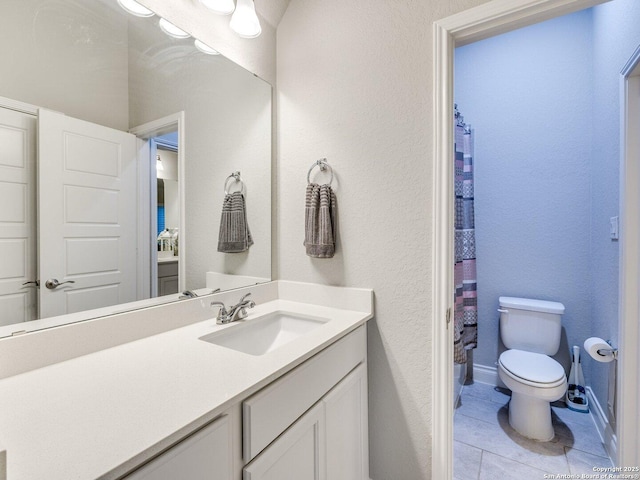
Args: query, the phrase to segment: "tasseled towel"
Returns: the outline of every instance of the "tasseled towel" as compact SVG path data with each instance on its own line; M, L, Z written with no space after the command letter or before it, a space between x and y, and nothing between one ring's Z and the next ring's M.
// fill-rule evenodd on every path
M225 253L236 253L246 251L253 243L246 217L246 209L244 195L240 192L235 192L225 195L223 203L219 234L218 251Z
M336 230L335 220L337 208L335 195L329 185L320 185L313 183L307 185L306 196L305 221L305 237L304 244L306 248L306 255L318 258L332 258L335 252L335 236Z

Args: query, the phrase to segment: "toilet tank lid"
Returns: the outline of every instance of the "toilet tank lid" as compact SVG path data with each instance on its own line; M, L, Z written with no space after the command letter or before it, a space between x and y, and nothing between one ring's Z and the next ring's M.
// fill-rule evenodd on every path
M500 296L499 301L500 307L548 313L557 314L564 314L565 308L562 303L550 301L513 297L504 297Z

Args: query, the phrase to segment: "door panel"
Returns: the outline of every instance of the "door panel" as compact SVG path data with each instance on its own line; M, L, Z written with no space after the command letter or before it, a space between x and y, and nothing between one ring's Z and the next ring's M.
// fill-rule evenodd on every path
M326 456L324 430L324 406L319 403L306 413L295 423L250 463L243 469L243 480L326 480Z
M39 171L38 176L40 196L39 207L40 246L40 310L42 318L133 301L139 297L136 291L137 194L136 138L130 134L41 109L39 113ZM54 289L45 288L45 280L54 278L63 284Z
M35 192L36 170L35 162L36 120L34 116L6 109L0 109L0 179L0 206L0 263L0 325L6 325L35 319L37 315L37 289L33 286L24 286L23 283L36 280L36 196Z

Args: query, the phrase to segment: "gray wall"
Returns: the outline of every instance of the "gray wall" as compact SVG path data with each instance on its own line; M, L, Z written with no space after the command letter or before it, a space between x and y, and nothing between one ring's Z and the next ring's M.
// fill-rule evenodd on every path
M562 301L568 308L563 320L568 340L560 349L575 344L581 346L589 335L618 341L618 242L610 241L609 218L619 215L620 110L620 71L640 43L640 4L632 0L615 0L592 9L456 49L456 99L466 119L475 128L476 210L480 328L476 363L493 367L499 352L498 318L495 311L499 295L529 296ZM609 366L594 361L583 353L583 365L587 384L591 386L601 406L606 410Z
M465 119L474 129L475 155L474 162L479 324L479 345L474 355L474 363L494 367L499 353L499 334L498 297L502 295L558 301L567 307L562 321L568 339L561 346L560 358L566 357L570 345L581 345L591 332L590 284L591 196L591 146L593 79L591 9L524 28L456 49L455 72L455 99ZM613 187L612 194L617 197L617 189Z
M594 179L592 190L591 282L590 287L593 335L612 340L617 346L618 336L618 243L609 241L609 218L618 215L618 202L620 143L620 71L640 44L640 3L635 0L615 0L594 8L593 24L594 28L594 95L592 175ZM608 366L588 358L585 366L590 374L591 384L603 407L606 408Z

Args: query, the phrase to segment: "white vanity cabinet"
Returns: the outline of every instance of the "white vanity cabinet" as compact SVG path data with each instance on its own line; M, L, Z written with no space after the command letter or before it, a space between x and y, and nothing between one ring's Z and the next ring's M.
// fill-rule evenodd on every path
M363 325L247 398L231 407L219 418L171 448L141 468L126 476L126 480L368 480L368 429L366 341L366 327Z
M244 480L368 480L367 375L366 364L361 364L267 448L244 468Z
M158 262L158 296L162 296L171 294L178 293L178 282L179 278L178 271L178 264L177 257L173 257L177 259L163 259Z
M245 463L251 461L244 469L244 480L325 480L368 480L368 457L366 339L364 327L361 327L245 401L243 405L243 454Z
M232 426L228 415L224 415L183 440L141 468L126 476L124 480L233 480L233 443Z

